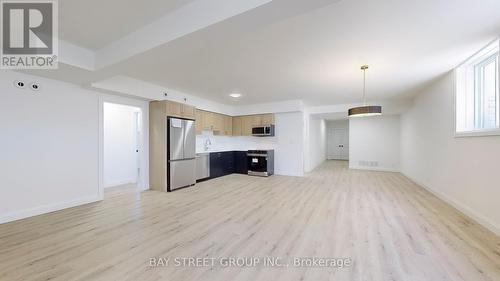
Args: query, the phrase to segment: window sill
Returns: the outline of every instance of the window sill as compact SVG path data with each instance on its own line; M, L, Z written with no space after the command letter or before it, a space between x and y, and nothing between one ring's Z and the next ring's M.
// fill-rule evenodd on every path
M493 136L500 136L500 129L492 129L490 130L485 130L469 131L459 132L455 132L455 138L470 137L474 137Z

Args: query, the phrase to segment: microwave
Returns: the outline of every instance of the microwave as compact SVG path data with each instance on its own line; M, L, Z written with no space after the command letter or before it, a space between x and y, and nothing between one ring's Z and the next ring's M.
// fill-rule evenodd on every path
M263 125L261 126L256 126L252 127L252 136L257 136L261 137L268 136L275 136L275 125Z

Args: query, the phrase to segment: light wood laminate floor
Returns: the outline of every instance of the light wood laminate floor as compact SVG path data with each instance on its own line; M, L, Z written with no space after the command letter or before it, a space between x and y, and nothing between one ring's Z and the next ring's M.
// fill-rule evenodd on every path
M0 225L0 280L264 280L459 280L475 281L486 280L500 280L500 238L477 224L398 173L391 173L348 170L346 162L328 161L315 171L303 178L279 176L260 178L241 175L232 175L204 182L194 187L170 193L151 191L137 193L130 187L107 189L104 201L10 223ZM296 257L343 257L352 259L353 265L344 269L328 268L289 267L271 268L262 266L242 268L204 267L149 267L150 257L262 257L266 256L287 258Z

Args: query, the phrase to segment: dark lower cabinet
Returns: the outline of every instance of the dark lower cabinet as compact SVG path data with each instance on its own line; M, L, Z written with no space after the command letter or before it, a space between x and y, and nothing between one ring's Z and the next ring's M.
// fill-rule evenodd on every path
M240 174L248 174L248 170L247 153L246 151L234 151L234 161L235 171L233 172Z
M223 173L224 175L228 175L234 173L235 166L234 163L234 152L230 151L232 152L224 152L223 155L223 162L224 160L223 167Z
M215 178L235 173L243 174L247 174L248 169L247 166L247 158L246 151L229 151L225 152L216 152L210 153L210 178Z
M218 152L216 153L210 153L210 178L214 178L219 177L224 175L223 170L223 161L222 152Z
M214 178L223 176L228 175L234 173L234 152L230 151L231 152L220 152L210 153L210 178Z

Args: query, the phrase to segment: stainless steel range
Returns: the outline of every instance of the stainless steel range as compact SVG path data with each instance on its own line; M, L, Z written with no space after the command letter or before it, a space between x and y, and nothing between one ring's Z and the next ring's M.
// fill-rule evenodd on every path
M266 177L274 174L274 150L247 150L248 171L248 175L257 176L262 176Z

